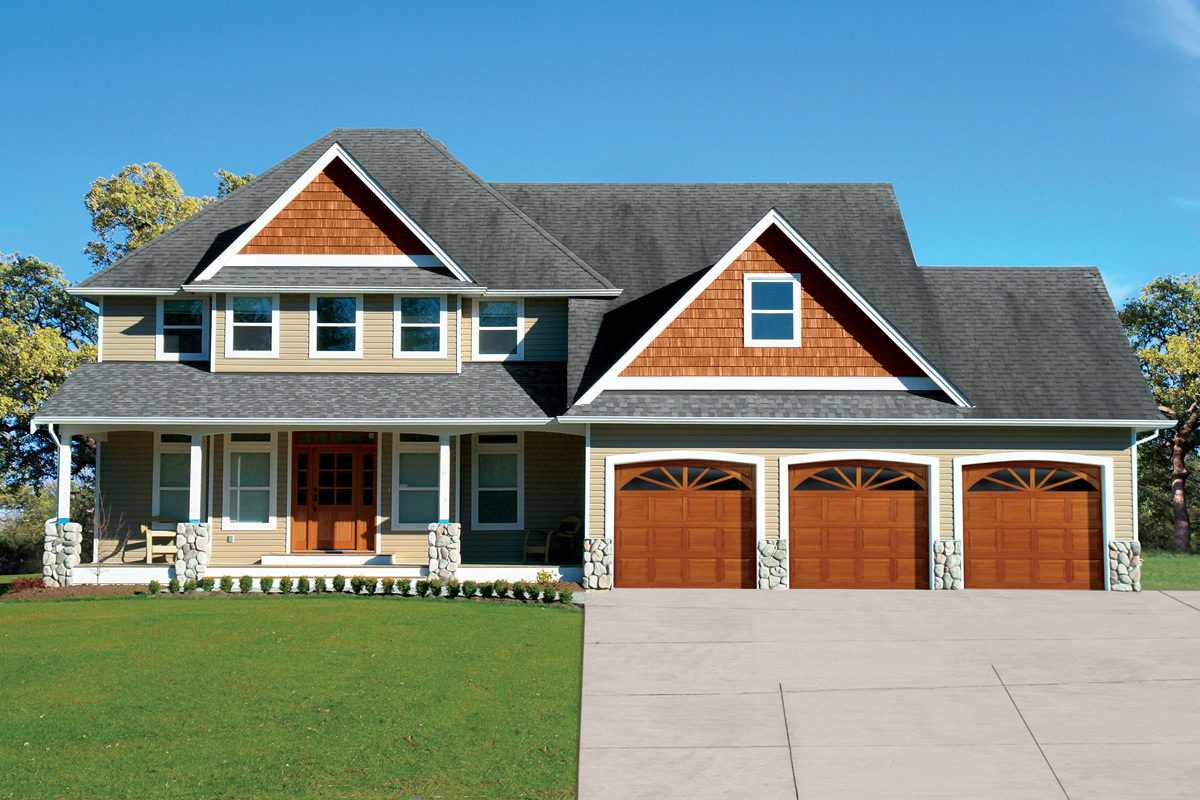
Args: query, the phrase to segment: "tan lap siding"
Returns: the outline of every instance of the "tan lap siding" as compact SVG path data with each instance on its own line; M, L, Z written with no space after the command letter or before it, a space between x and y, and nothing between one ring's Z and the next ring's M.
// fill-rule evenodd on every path
M567 301L563 298L526 298L524 302L524 361L565 361L567 357ZM464 298L462 310L463 326L463 362L472 361L472 345L475 324L472 309L476 299Z
M99 508L100 521L98 554L101 561L112 563L145 563L145 544L140 532L140 526L150 518L152 512L154 439L150 432L136 431L111 431L101 444Z
M381 545L383 554L392 554L396 563L424 565L428 563L428 545L427 530L417 531L395 531L391 530L392 516L392 478L395 460L393 449L395 433L387 432L382 434L382 454L380 468L380 478L382 482L380 516ZM456 487L457 471L456 437L450 437L450 496L452 522L457 520L453 507Z
M589 528L593 537L605 534L605 457L612 455L663 450L713 450L765 457L766 536L773 539L779 532L778 459L783 456L830 451L861 450L906 453L939 458L939 531L941 538L953 537L953 461L954 457L1014 451L1048 451L1113 458L1114 501L1116 514L1114 536L1121 540L1133 539L1132 479L1129 430L1125 429L1021 428L854 428L850 426L798 428L763 426L704 427L698 426L605 426L592 424L591 489Z
M213 478L212 563L221 565L247 564L258 564L264 554L283 554L286 549L286 525L289 514L288 501L290 442L290 433L280 431L276 434L277 444L276 477L276 525L274 530L224 530L222 523L224 508L224 452L227 435L216 435L212 437ZM228 535L234 536L234 543L227 542Z
M157 301L155 297L119 296L106 296L103 300L103 313L100 319L103 348L102 357L104 361L155 361L155 344Z

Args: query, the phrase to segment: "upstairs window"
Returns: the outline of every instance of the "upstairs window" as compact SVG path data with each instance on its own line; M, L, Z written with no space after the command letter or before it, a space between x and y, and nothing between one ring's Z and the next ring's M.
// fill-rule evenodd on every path
M800 320L801 298L799 277L791 274L745 274L744 279L744 345L750 347L794 347L800 345Z
M473 356L476 360L487 361L523 360L524 303L522 298L508 300L479 300L476 304L477 309Z
M313 295L310 301L310 358L358 358L362 356L362 296L329 296Z
M444 357L446 353L445 337L446 297L410 297L396 296L394 300L394 358L435 358Z
M156 357L161 360L206 360L208 356L208 319L204 299L185 299L163 298L158 301L157 314Z
M278 357L278 295L270 296L230 296L227 301L225 335L225 356L232 358Z

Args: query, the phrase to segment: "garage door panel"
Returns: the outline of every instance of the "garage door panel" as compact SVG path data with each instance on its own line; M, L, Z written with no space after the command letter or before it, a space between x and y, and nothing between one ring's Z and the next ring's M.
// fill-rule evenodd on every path
M1033 528L1002 528L1000 532L1000 550L1008 552L1019 550L1023 552L1031 550L1035 539Z
M825 497L822 518L829 522L847 522L854 523L859 521L857 498L842 496Z
M1061 522L1067 520L1070 515L1070 504L1062 498L1049 498L1041 497L1035 499L1033 507L1034 515L1033 520L1039 523Z
M790 530L791 539L788 544L790 551L797 556L802 555L817 554L823 552L825 548L822 539L822 532L820 528L797 527L793 526Z
M687 585L701 585L718 582L722 574L721 561L716 558L692 558L682 563L682 567L685 571Z
M719 531L719 551L726 554L742 554L746 535L745 528L739 527L726 527Z
M815 585L822 582L822 559L818 557L793 557L790 561L790 580L793 585Z
M664 551L673 553L684 549L687 533L687 529L679 527L654 527L650 550L656 553Z
M1032 500L1028 497L1016 497L1004 496L999 499L999 506L998 521L1002 523L1026 523L1031 520Z
M998 517L998 504L994 497L990 496L986 497L976 495L967 497L965 504L966 516L980 523L987 521L996 521Z
M835 527L825 529L824 541L826 550L833 552L853 551L858 549L858 528Z
M650 559L646 558L624 557L619 556L614 559L614 566L623 579L635 583L646 583L650 581Z
M650 519L650 499L646 497L635 497L623 496L618 499L616 506L617 517L628 523L644 523Z
M1068 583L1070 577L1071 569L1069 561L1053 558L1040 558L1035 562L1036 582L1041 585Z
M893 520L896 505L891 498L884 496L875 497L865 496L859 499L861 506L858 521L863 522L889 522Z
M861 545L861 550L866 553L876 552L892 552L897 550L898 541L893 528L871 528L865 527L860 529L862 534Z
M1002 575L999 559L982 557L977 557L965 561L964 577L966 585L971 586L997 583L1002 581Z
M682 522L686 520L686 515L684 498L675 496L665 497L653 496L650 500L650 507L648 513L649 518L660 524L666 522Z
M652 536L650 528L634 527L627 527L622 530L623 553L627 555L639 554L649 551Z
M709 527L704 528L689 526L684 532L687 552L715 552L721 550L723 543L723 537L718 529Z
M828 583L846 586L851 586L858 583L858 559L850 558L829 558L824 560Z
M718 498L712 492L706 495L696 496L687 496L685 503L685 519L689 522L707 522L716 519L724 518L724 509L719 508Z
M651 560L652 566L651 577L656 584L667 583L681 586L685 584L685 561L680 558L670 558L656 557Z
M867 584L889 584L894 580L893 569L893 561L889 559L879 559L865 558L858 561L861 567L859 577L861 582Z

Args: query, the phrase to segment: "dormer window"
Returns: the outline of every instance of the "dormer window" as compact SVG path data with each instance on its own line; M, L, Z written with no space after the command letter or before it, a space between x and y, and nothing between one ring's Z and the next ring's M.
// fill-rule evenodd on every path
M476 304L476 324L473 358L480 361L522 360L524 349L524 302L522 298L504 300L479 300Z
M788 273L772 274L744 274L744 344L748 347L800 347L801 330L800 325L801 296L799 276Z
M208 317L204 300L198 299L161 298L158 303L157 314L156 357L160 360L206 360L208 356Z

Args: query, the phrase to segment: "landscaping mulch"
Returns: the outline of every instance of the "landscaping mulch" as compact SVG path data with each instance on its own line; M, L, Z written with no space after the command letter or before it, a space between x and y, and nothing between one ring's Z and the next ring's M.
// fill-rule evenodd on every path
M146 593L146 587L138 585L77 585L71 587L31 589L18 592L8 592L0 596L0 601L27 601L76 597L94 597L127 596Z

